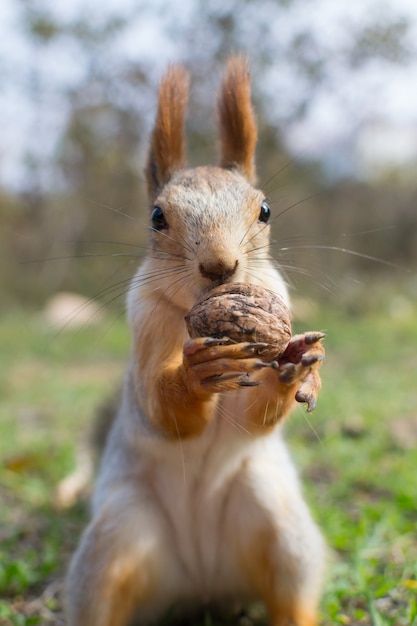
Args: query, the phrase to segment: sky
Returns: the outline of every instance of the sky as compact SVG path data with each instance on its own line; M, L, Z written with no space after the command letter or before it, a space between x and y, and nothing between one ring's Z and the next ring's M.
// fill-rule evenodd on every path
M347 140L353 119L381 119L406 129L417 125L417 53L413 62L403 67L391 67L371 64L367 71L344 79L343 75L335 75L332 88L315 99L307 117L301 122L293 125L287 132L288 141L296 151L315 156ZM0 112L3 123L0 141L0 185L18 187L22 180L24 155L32 150L42 158L48 159L55 147L57 137L65 122L66 108L58 87L49 91L46 113L39 115L27 101L27 85L31 79L30 68L36 66L37 60L19 29L19 3L14 0L0 0L0 69L1 85ZM417 0L352 0L346 2L339 0L311 0L311 2L295 3L287 24L281 23L279 37L285 37L294 24L309 24L326 41L343 43L346 23L352 23L386 12L402 13L409 18L411 25L411 41L417 41ZM121 54L128 58L146 58L155 65L155 72L161 72L166 63L181 57L181 42L164 36L162 27L166 8L175 6L177 0L153 0L153 6L161 5L161 15L143 15L147 22L139 37L133 21L123 40L116 43ZM84 70L76 51L69 46L55 49L54 55L46 55L39 59L43 71L52 85L66 87L77 82ZM121 6L132 12L138 4L138 0L109 0L104 4L103 0L73 0L61 3L42 0L45 6L52 7L56 16L67 21L80 13L94 20L106 13L112 14ZM186 24L196 0L180 1L176 15L178 23ZM286 105L291 107L291 100L283 96L281 102L276 105L277 117ZM296 88L293 76L288 76L289 93ZM271 102L276 101L276 93L270 93ZM220 0L213 0L213 4L221 6ZM312 10L305 13L309 3ZM270 84L274 83L272 71ZM285 83L285 76L279 79Z

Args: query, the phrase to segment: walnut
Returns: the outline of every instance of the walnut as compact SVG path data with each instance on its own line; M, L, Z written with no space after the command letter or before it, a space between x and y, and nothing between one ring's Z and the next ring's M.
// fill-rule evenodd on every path
M206 294L191 310L185 318L190 338L203 337L227 337L236 342L245 342L264 343L269 345L259 350L260 357L265 361L277 359L285 350L291 337L291 330L290 311L281 298L271 291L257 285L242 283L226 283L215 288Z

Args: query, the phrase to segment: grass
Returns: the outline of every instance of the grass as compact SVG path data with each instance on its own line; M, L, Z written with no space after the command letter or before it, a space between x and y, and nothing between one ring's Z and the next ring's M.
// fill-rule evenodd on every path
M301 407L295 410L287 425L287 437L305 484L306 496L330 547L329 571L321 608L323 626L338 624L385 626L417 626L417 323L415 286L399 287L388 286L360 293L318 310L314 307L305 315L307 322L297 322L296 329L326 329L327 360L323 368L323 387L316 411L308 416ZM77 446L88 438L96 409L121 380L130 342L123 319L103 321L99 326L55 335L42 324L40 317L26 312L0 317L0 343L2 347L0 375L0 625L62 624L62 582L67 562L87 518L87 504L83 501L63 512L56 507L55 486L73 468ZM213 626L220 623L214 615L204 615L198 625Z

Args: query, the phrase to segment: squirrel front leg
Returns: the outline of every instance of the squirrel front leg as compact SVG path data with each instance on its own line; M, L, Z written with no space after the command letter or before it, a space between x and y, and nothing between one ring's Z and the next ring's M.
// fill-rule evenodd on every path
M290 411L296 401L306 403L309 411L313 410L321 384L319 368L324 357L324 348L321 342L324 334L315 332L309 332L292 338L286 351L277 363L264 363L257 354L262 344L246 342L234 344L227 339L201 338L190 340L184 346L181 358L161 368L151 392L148 413L151 423L168 436L184 438L199 435L214 416L218 393L239 390L242 406L239 412L246 428L251 432L264 431L272 427Z
M171 346L170 356L166 358L144 349L144 340L139 341L141 354L150 354L149 359L144 361L143 356L135 368L135 384L138 394L138 402L151 424L166 436L174 438L184 438L200 435L214 415L219 393L248 387L259 384L250 379L250 374L273 366L262 361L256 353L260 344L247 343L233 344L227 338L217 339L208 337L189 340L184 344L183 348Z
M277 422L288 414L296 402L306 403L308 413L315 408L317 397L321 387L321 381L319 369L325 356L325 351L322 341L324 334L320 332L312 331L292 337L284 353L272 369L264 371L260 380L261 388L250 392L250 397L246 398L245 403L247 408L242 408L246 428L252 432L258 432L273 427Z
M307 403L310 411L314 408L315 400L321 384L318 370L324 355L324 348L321 342L324 335L318 332L310 332L293 337L278 363L266 363L261 360L260 353L264 344L246 342L234 343L226 337L220 338L205 337L187 340L185 328L179 333L167 332L172 328L181 328L183 321L183 311L164 311L164 326L160 325L160 316L154 315L154 306L141 318L147 322L132 324L134 339L133 374L138 404L151 425L168 438L187 438L201 434L215 415L220 393L237 390L240 417L251 432L270 427L289 412L295 401Z
M171 363L161 368L154 381L154 386L147 404L149 408L147 412L150 421L154 427L168 437L177 438L185 438L199 435L209 423L214 412L215 396L202 388L191 374L185 360L178 363Z

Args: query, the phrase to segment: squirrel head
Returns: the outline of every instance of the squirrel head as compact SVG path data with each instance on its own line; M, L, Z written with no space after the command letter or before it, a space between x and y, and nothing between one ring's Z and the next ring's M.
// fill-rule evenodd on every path
M256 175L254 158L257 138L257 128L250 97L250 80L247 58L233 55L228 61L219 94L217 110L220 139L219 165L191 168L186 167L185 120L190 76L182 66L173 66L168 69L160 85L157 116L151 137L147 163L145 169L150 202L151 242L152 258L161 269L161 288L164 275L170 283L176 282L180 299L187 307L204 292L223 282L262 282L262 262L271 263L268 256L269 238L269 208L262 192L254 187ZM175 265L178 271L176 281L173 272L168 270Z

